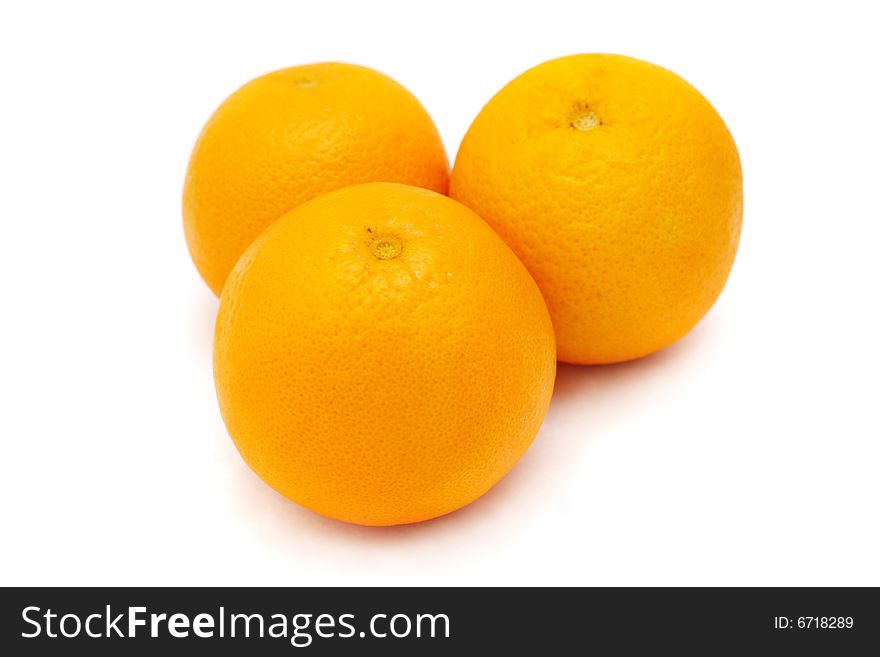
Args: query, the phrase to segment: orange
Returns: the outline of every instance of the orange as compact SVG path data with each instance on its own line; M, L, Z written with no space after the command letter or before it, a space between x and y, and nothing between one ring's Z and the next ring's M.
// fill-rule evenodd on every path
M610 363L635 359L663 348L685 335L710 309L726 282L738 245L742 213L742 182L740 162L733 139L718 114L701 94L680 77L660 67L628 57L594 54L561 58L537 66L510 82L481 111L463 139L452 173L450 195L470 207L491 224L524 262L543 293L555 325L559 359L580 364Z
M331 192L294 209L267 229L242 256L223 290L215 332L214 371L221 412L232 439L246 462L264 481L287 498L329 517L365 525L393 525L420 521L449 513L477 499L509 471L529 447L548 408L555 375L555 347L551 321L537 286L519 260L490 227L465 206L434 192L400 184L370 183Z
M186 238L193 261L207 284L219 295L225 280L240 255L269 224L294 207L318 195L352 184L375 181L408 183L447 193L449 167L443 146L431 118L413 95L387 76L367 68L339 63L326 63L288 68L264 75L242 86L215 111L196 142L186 176L183 198L183 215Z

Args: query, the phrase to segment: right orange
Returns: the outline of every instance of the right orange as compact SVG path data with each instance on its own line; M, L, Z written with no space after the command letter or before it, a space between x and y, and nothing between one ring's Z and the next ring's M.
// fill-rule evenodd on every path
M519 256L540 287L554 323L559 360L579 364L613 363L639 358L670 345L691 330L717 300L732 267L740 235L742 214L742 173L736 145L720 116L697 90L674 73L643 61L618 55L586 54L552 60L526 71L498 92L477 116L462 142L452 173L450 195L482 216Z

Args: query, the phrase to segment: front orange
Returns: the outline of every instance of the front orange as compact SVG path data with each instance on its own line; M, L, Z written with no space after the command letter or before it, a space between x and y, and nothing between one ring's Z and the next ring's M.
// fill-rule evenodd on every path
M398 184L373 183L346 188L320 197L293 210L269 228L244 254L224 287L216 328L214 356L215 378L222 414L237 448L253 470L281 494L321 514L353 523L378 526L412 523L449 513L477 499L509 471L530 445L548 408L555 376L555 346L551 322L539 290L522 264L489 226L467 208L434 192Z

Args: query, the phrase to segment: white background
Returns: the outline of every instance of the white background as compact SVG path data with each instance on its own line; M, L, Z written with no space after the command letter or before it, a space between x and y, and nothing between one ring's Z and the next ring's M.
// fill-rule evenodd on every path
M0 581L4 584L257 584L575 584L880 585L880 364L878 306L880 223L880 102L876 22L856 3L710 3L556 2L504 3L332 2L310 2L69 3L6 3L0 11L0 241L0 504ZM410 88L433 114L452 159L462 135L482 104L512 77L545 59L580 52L617 52L650 60L680 73L706 95L724 117L741 150L746 185L742 245L729 284L715 308L690 336L658 356L618 367L561 367L552 409L531 451L498 487L462 512L415 526L381 529L349 526L317 516L274 494L244 465L224 430L215 400L211 368L212 325L218 304L189 261L181 228L180 195L189 152L202 124L226 95L257 74L299 63L338 59L376 67Z

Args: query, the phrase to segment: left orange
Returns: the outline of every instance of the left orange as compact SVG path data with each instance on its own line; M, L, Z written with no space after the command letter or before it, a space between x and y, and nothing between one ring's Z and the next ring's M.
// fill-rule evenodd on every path
M321 63L278 70L250 81L225 100L205 125L194 147L185 179L183 198L184 229L191 257L205 282L219 296L227 277L241 254L267 226L296 206L326 192L354 184L369 182L398 182L425 188L444 194L448 192L449 164L441 139L429 114L414 96L398 83L373 69L342 63Z

